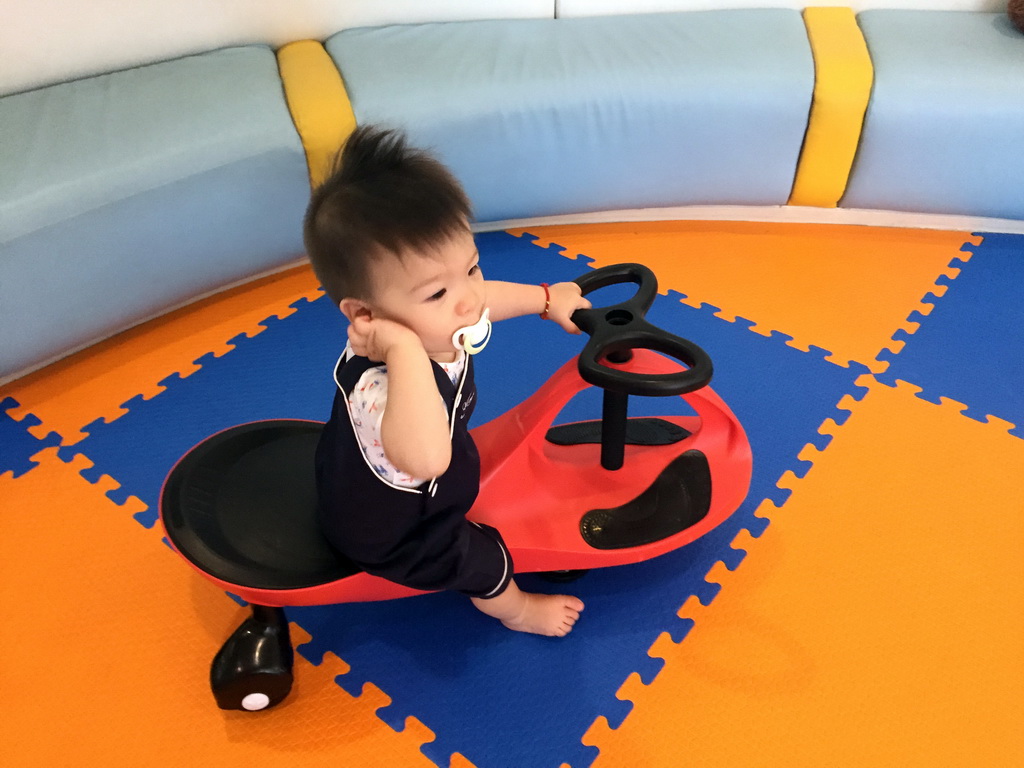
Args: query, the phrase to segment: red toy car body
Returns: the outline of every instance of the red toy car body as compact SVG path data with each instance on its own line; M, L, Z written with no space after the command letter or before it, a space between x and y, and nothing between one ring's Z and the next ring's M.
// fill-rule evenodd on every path
M591 337L580 356L566 363L532 396L499 417L471 431L481 456L480 491L468 518L500 529L518 572L566 572L640 562L684 546L716 527L742 504L750 484L752 461L748 439L733 412L710 388L711 360L697 345L651 326L643 317L657 295L654 274L641 265L620 265L591 272L578 280L585 294L613 283L636 282L637 295L617 305L578 311L572 319ZM291 649L282 607L384 600L422 594L356 569L327 544L317 525L313 456L322 424L308 421L266 421L235 427L208 438L186 454L169 474L161 494L160 517L172 546L205 578L252 604L254 615L227 642L214 661L213 688L222 708L260 708L280 702L291 687ZM556 417L575 395L590 386L602 387L605 397L602 420L551 427ZM693 415L627 419L627 401L630 394L684 397Z

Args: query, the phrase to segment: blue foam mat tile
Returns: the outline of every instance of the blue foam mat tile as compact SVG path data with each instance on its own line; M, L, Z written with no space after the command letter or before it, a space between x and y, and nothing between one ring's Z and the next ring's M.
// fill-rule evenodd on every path
M14 478L21 477L39 464L31 458L47 447L59 445L62 439L54 432L50 432L42 439L36 437L29 432L30 427L38 426L43 422L32 414L27 414L18 422L8 412L20 405L14 398L6 397L0 400L0 476L10 473Z
M345 340L341 315L326 297L309 303L283 321L275 317L265 322L266 331L254 337L238 336L234 350L220 357L204 356L201 369L184 379L176 374L164 380L165 391L150 400L132 399L128 413L110 423L99 421L88 426L86 438L65 450L65 460L76 454L84 454L95 466L82 475L93 482L102 474L110 475L120 484L111 497L135 495L150 507L136 517L147 526L155 523L158 498L166 474L188 449L212 434L234 425L261 419L286 418L322 420L329 415L334 386L331 372Z
M964 415L981 420L990 414L1017 425L1012 434L1024 437L1024 370L1024 306L1021 300L1021 287L1024 283L1024 235L984 234L980 245L966 244L961 250L974 252L968 261L954 260L961 272L952 280L943 276L938 282L948 288L941 297L933 296L934 308L926 315L916 314L913 319L921 324L915 332L894 337L906 342L900 352L884 356L890 367L877 378L890 386L901 379L922 388L920 398L937 403L942 396L967 405Z

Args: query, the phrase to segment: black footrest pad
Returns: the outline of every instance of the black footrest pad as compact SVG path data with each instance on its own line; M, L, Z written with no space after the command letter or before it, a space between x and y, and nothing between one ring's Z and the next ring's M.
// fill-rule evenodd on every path
M580 524L583 538L592 547L605 550L629 548L659 541L682 531L703 519L709 511L711 498L711 474L706 456L698 450L690 450L677 457L645 491L633 500L616 508L592 510L584 515Z
M660 418L633 418L626 421L626 444L631 445L656 446L675 444L689 437L691 433L679 426ZM550 428L545 439L554 444L563 446L601 443L601 420L596 420L562 425Z

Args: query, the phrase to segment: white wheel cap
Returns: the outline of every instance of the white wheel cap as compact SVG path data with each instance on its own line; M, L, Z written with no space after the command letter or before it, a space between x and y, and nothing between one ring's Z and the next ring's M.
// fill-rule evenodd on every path
M242 707L248 711L258 711L264 709L269 705L270 701L269 697L265 694L261 693L252 693L243 698L242 703Z

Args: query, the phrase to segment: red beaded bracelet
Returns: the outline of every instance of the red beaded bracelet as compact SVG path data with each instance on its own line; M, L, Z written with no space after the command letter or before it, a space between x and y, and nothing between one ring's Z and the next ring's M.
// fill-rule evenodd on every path
M548 319L548 315L550 308L550 298L549 283L540 283L541 287L545 290L545 308L540 314L540 319Z

